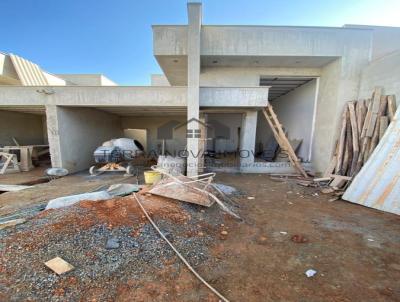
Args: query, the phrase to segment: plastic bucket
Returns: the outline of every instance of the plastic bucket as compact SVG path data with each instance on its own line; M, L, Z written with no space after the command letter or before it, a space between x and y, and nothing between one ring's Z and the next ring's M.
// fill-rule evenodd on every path
M148 184L153 184L157 182L161 179L161 173L160 173L156 171L145 171L144 173L145 183Z

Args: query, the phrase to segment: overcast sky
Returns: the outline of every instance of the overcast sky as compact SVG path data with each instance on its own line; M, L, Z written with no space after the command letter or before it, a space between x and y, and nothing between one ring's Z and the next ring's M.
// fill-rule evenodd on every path
M186 4L185 0L64 0L0 0L0 51L13 53L29 59L51 73L102 73L122 85L150 85L150 74L161 72L152 54L152 24L187 24ZM294 25L329 26L341 26L345 24L366 24L388 26L400 26L400 0L304 0L300 1L238 0L203 0L203 24Z

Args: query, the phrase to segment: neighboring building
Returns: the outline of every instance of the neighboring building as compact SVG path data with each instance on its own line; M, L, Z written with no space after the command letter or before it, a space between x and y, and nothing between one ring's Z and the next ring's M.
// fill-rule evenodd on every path
M165 140L166 150L171 153L188 148L188 174L193 175L202 169L203 159L193 155L204 150L231 152L245 150L232 169L244 172L281 172L287 170L287 163L269 163L257 158L257 154L267 147L272 134L260 110L271 102L290 139L302 139L299 156L319 173L327 166L335 140L337 126L344 103L357 98L369 98L375 86L383 86L386 94L394 94L400 97L400 28L348 25L340 28L272 26L202 26L201 3L188 3L188 25L153 25L154 54L165 75L152 75L152 86L144 87L113 86L116 84L101 75L52 75L42 70L39 66L15 56L0 54L0 85L8 85L0 87L0 145L9 137L21 138L21 143L49 141L52 165L67 168L72 172L88 168L92 162L92 151L104 141L114 137L121 137L129 130L145 130L146 150L160 150L163 143L157 136L157 129L166 125L189 122L187 126L174 128L173 140ZM195 120L217 125L224 131L206 128L204 124ZM213 131L215 137L208 139ZM228 135L217 135L217 131Z

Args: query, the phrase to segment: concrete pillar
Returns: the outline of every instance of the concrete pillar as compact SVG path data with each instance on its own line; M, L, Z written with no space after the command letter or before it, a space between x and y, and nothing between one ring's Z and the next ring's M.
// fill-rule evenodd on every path
M249 111L244 112L242 119L242 124L240 132L240 148L239 152L240 160L240 169L243 170L255 163L254 162L254 158L256 138L257 120L257 111Z
M52 167L62 167L61 142L60 143L59 127L57 111L57 105L46 105L46 117L47 131L47 135L49 146Z
M199 147L199 154L200 154L204 155L206 150L207 143L206 138L207 140L207 133L206 116L204 113L200 113L199 119L201 122L199 125L200 132ZM204 156L202 156L198 158L198 173L203 173L205 169L205 160Z
M199 160L199 138L201 137L199 119L199 88L200 66L200 51L201 29L201 22L202 16L201 7L201 3L188 3L188 44L187 48L188 52L188 78L187 117L188 121L187 128L187 147L188 151L187 166L187 176L194 176L198 174Z

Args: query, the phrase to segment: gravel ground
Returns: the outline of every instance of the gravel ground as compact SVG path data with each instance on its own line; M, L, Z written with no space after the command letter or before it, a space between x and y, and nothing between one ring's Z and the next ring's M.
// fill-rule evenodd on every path
M173 252L143 216L132 197L115 199L117 203L100 209L96 208L103 202L88 202L90 207L81 203L68 208L46 211L18 226L0 231L1 264L0 291L0 300L17 301L78 301L94 297L96 301L114 300L120 293L121 285L132 284L131 280L153 280L161 270L172 267L172 273L179 274L186 269ZM209 248L214 242L225 216L216 205L209 208L167 200L168 207L162 199L155 204L153 198L142 195L142 200L160 228L167 237L195 268L207 262L212 264L215 259L210 259ZM75 266L74 270L59 276L44 266L44 262L58 256ZM145 302L147 297L142 297Z

